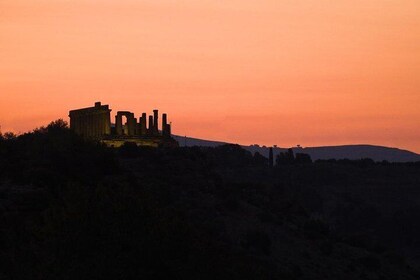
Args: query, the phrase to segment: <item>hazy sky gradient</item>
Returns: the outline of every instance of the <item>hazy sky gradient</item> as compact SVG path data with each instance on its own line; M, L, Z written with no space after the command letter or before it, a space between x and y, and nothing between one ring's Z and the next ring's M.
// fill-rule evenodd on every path
M58 118L67 118L68 110L92 105L96 100L109 104L113 110L131 110L138 116L144 111L150 113L155 107L168 113L176 134L248 144L256 143L286 147L298 144L306 146L360 143L367 143L398 147L420 152L420 0L414 0L254 0L214 1L194 0L178 1L160 0L0 0L0 124L3 130L26 131Z

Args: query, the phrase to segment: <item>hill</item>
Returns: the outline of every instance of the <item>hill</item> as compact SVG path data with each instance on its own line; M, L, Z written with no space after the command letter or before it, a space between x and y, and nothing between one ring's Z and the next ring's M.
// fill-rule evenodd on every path
M381 161L385 160L391 162L409 162L420 161L420 155L410 151L400 149L381 146L369 145L343 145L339 146L307 147L303 148L293 147L294 153L305 153L310 155L313 160L321 159L325 160L330 159L348 159L355 160L363 158L370 158L376 161ZM176 140L180 143L181 146L193 146L214 147L225 144L225 142L205 140L201 139L187 137L175 136ZM268 158L268 147L255 145L250 146L241 146L245 149L254 153L258 152ZM274 154L275 156L281 152L285 152L286 148L274 148Z
M21 136L0 138L0 279L304 279L342 279L346 280L361 279L419 279L420 255L420 188L420 165L416 163L376 163L372 161L325 161L284 164L269 168L265 157L250 152L237 145L225 145L210 147L148 148L126 143L120 148L109 148L99 143L81 139L59 121Z

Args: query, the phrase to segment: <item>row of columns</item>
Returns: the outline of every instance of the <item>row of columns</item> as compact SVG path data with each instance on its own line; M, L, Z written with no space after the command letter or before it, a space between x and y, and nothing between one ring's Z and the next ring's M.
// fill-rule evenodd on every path
M88 138L99 138L105 135L111 134L110 110L107 108L98 108L97 110L86 112L88 111L77 111L77 110L70 112L70 128L74 130L77 134L82 135Z
M116 135L126 135L130 136L141 135L147 135L156 136L160 135L158 125L159 121L159 117L158 110L153 110L153 115L148 115L148 122L149 126L147 128L147 117L146 113L142 113L142 115L139 119L139 121L137 124L137 120L132 112L122 111L117 112L115 123L116 131ZM171 133L171 128L167 121L167 114L164 113L162 116L162 135L166 137L170 137ZM122 121L123 116L127 117L126 131L124 131L124 127Z

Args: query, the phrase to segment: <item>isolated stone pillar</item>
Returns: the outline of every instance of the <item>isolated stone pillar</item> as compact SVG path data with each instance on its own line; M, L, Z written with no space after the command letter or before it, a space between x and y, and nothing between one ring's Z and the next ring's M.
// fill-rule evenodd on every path
M153 110L154 114L154 126L152 127L154 127L153 131L154 129L154 134L157 135L159 134L158 123L159 123L158 120L159 116L158 118L158 110L154 109L156 110Z
M167 125L168 127L167 120L167 115L165 112L162 116L162 135L166 137L168 136L168 129Z
M269 149L269 166L272 167L273 167L274 163L273 149L271 146Z

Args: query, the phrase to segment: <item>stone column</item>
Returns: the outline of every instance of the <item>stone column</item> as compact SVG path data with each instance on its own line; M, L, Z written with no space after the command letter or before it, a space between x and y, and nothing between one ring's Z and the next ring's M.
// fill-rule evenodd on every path
M158 110L154 109L156 110L153 110L154 114L154 123L153 121L154 127L153 125L154 129L153 128L155 135L158 135L159 133L158 122L159 124L158 119Z
M166 137L168 136L167 119L167 115L165 112L162 116L162 134L165 138Z
M91 116L91 134L90 134L92 138L96 136L96 115L93 113Z
M86 136L90 138L92 135L92 125L93 127L92 123L93 123L92 119L92 115L90 113L88 116L87 130L87 134Z
M109 135L111 134L111 117L110 112L112 111L108 109L108 112L106 114L106 134Z
M97 115L98 114L94 113L92 115L92 137L96 137L98 133L97 132L97 123L98 125L97 119Z
M127 118L128 134L130 136L134 136L135 134L136 118L135 120L134 113L129 113L128 115L127 113Z
M116 133L118 135L123 135L122 119L122 115L118 113L117 114L115 118L117 120L115 121Z
M150 135L154 135L154 128L153 117L151 114L149 117L149 127L148 131Z
M146 113L142 113L141 122L141 135L146 135L147 133L147 117Z
M144 135L144 133L143 129L145 121L142 115L139 119L140 124L139 125L139 133L140 135Z

